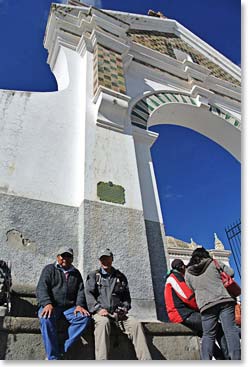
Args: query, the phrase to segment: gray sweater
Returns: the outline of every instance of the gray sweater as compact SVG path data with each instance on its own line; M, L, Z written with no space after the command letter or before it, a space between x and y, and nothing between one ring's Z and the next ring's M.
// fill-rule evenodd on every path
M220 275L212 259L203 259L200 263L188 267L185 276L185 280L187 285L194 291L196 299L197 304L199 308L200 312L202 312L211 307L217 304L227 302L235 302L223 285ZM234 274L234 270L229 267L223 263L218 261L220 266L225 272L231 276L235 275Z

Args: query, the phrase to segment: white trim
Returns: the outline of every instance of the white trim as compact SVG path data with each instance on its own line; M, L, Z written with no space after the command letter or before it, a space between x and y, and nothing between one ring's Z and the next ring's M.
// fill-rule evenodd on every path
M166 286L168 284L170 284L175 291L183 298L187 299L187 297L185 293L184 293L182 289L179 285L177 281L172 277L171 276L169 277L168 278L166 282Z

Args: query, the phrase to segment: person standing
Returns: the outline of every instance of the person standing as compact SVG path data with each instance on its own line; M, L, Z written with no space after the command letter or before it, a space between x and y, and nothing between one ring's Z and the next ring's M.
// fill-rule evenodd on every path
M201 348L202 360L208 360L212 359L218 324L218 320L220 320L227 343L229 354L229 358L232 360L241 360L241 355L240 340L235 323L234 308L236 300L232 298L224 286L221 279L220 274L216 267L214 262L208 251L202 247L194 250L186 270L185 281L195 294L197 304L201 314L203 333ZM220 265L223 270L231 276L235 275L234 274L233 270L226 265L220 262Z
M86 308L86 303L83 280L79 270L72 265L73 259L73 248L62 247L58 253L56 262L48 265L44 268L39 279L36 291L39 309L38 313L43 341L48 361L61 359L63 355L70 347L82 334L85 330L89 321L90 315ZM65 342L62 351L59 347L56 325L56 321L62 317L66 318L70 325L68 329L68 338Z
M166 309L170 322L175 323L180 323L188 327L196 333L200 337L202 337L203 330L202 325L201 315L199 311L193 291L189 288L185 282L185 271L186 267L184 263L181 259L174 259L171 264L171 270L166 279L164 294ZM214 358L217 360L221 360L228 359L228 353L226 340L222 329L220 323L218 323L218 327L216 339L221 349L220 349L215 342L214 347Z
M113 254L108 248L100 252L99 256L100 268L89 273L86 280L85 292L88 308L91 313L94 320L95 352L95 356L96 360L106 360L109 358L110 344L110 334L113 323L123 332L129 336L134 346L138 360L151 360L151 358L141 323L134 318L128 315L131 305L131 299L126 276L117 269L112 266L113 258Z

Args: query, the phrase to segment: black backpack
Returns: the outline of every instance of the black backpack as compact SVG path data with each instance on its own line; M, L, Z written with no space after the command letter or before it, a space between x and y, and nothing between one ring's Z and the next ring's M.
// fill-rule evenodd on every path
M10 306L10 290L12 283L11 272L10 265L8 265L5 261L1 260L0 261L0 306L7 306L9 310Z

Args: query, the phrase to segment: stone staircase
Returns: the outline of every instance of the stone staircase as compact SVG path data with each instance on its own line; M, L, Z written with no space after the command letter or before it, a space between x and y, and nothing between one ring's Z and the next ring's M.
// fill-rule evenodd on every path
M5 360L45 360L45 355L37 315L37 304L34 292L29 290L20 289L18 290L13 290L11 294L12 305L11 314L0 317L0 359ZM199 347L199 338L193 334L191 330L179 324L164 323L159 322L142 322L145 332L149 349L154 360L200 360ZM66 354L65 359L70 360L94 360L94 347L93 324L91 324L84 335L71 348ZM113 336L111 339L111 347L110 360L135 360L136 356L131 341L117 329L113 328ZM58 334L61 344L66 337L67 322L63 320L58 325Z

